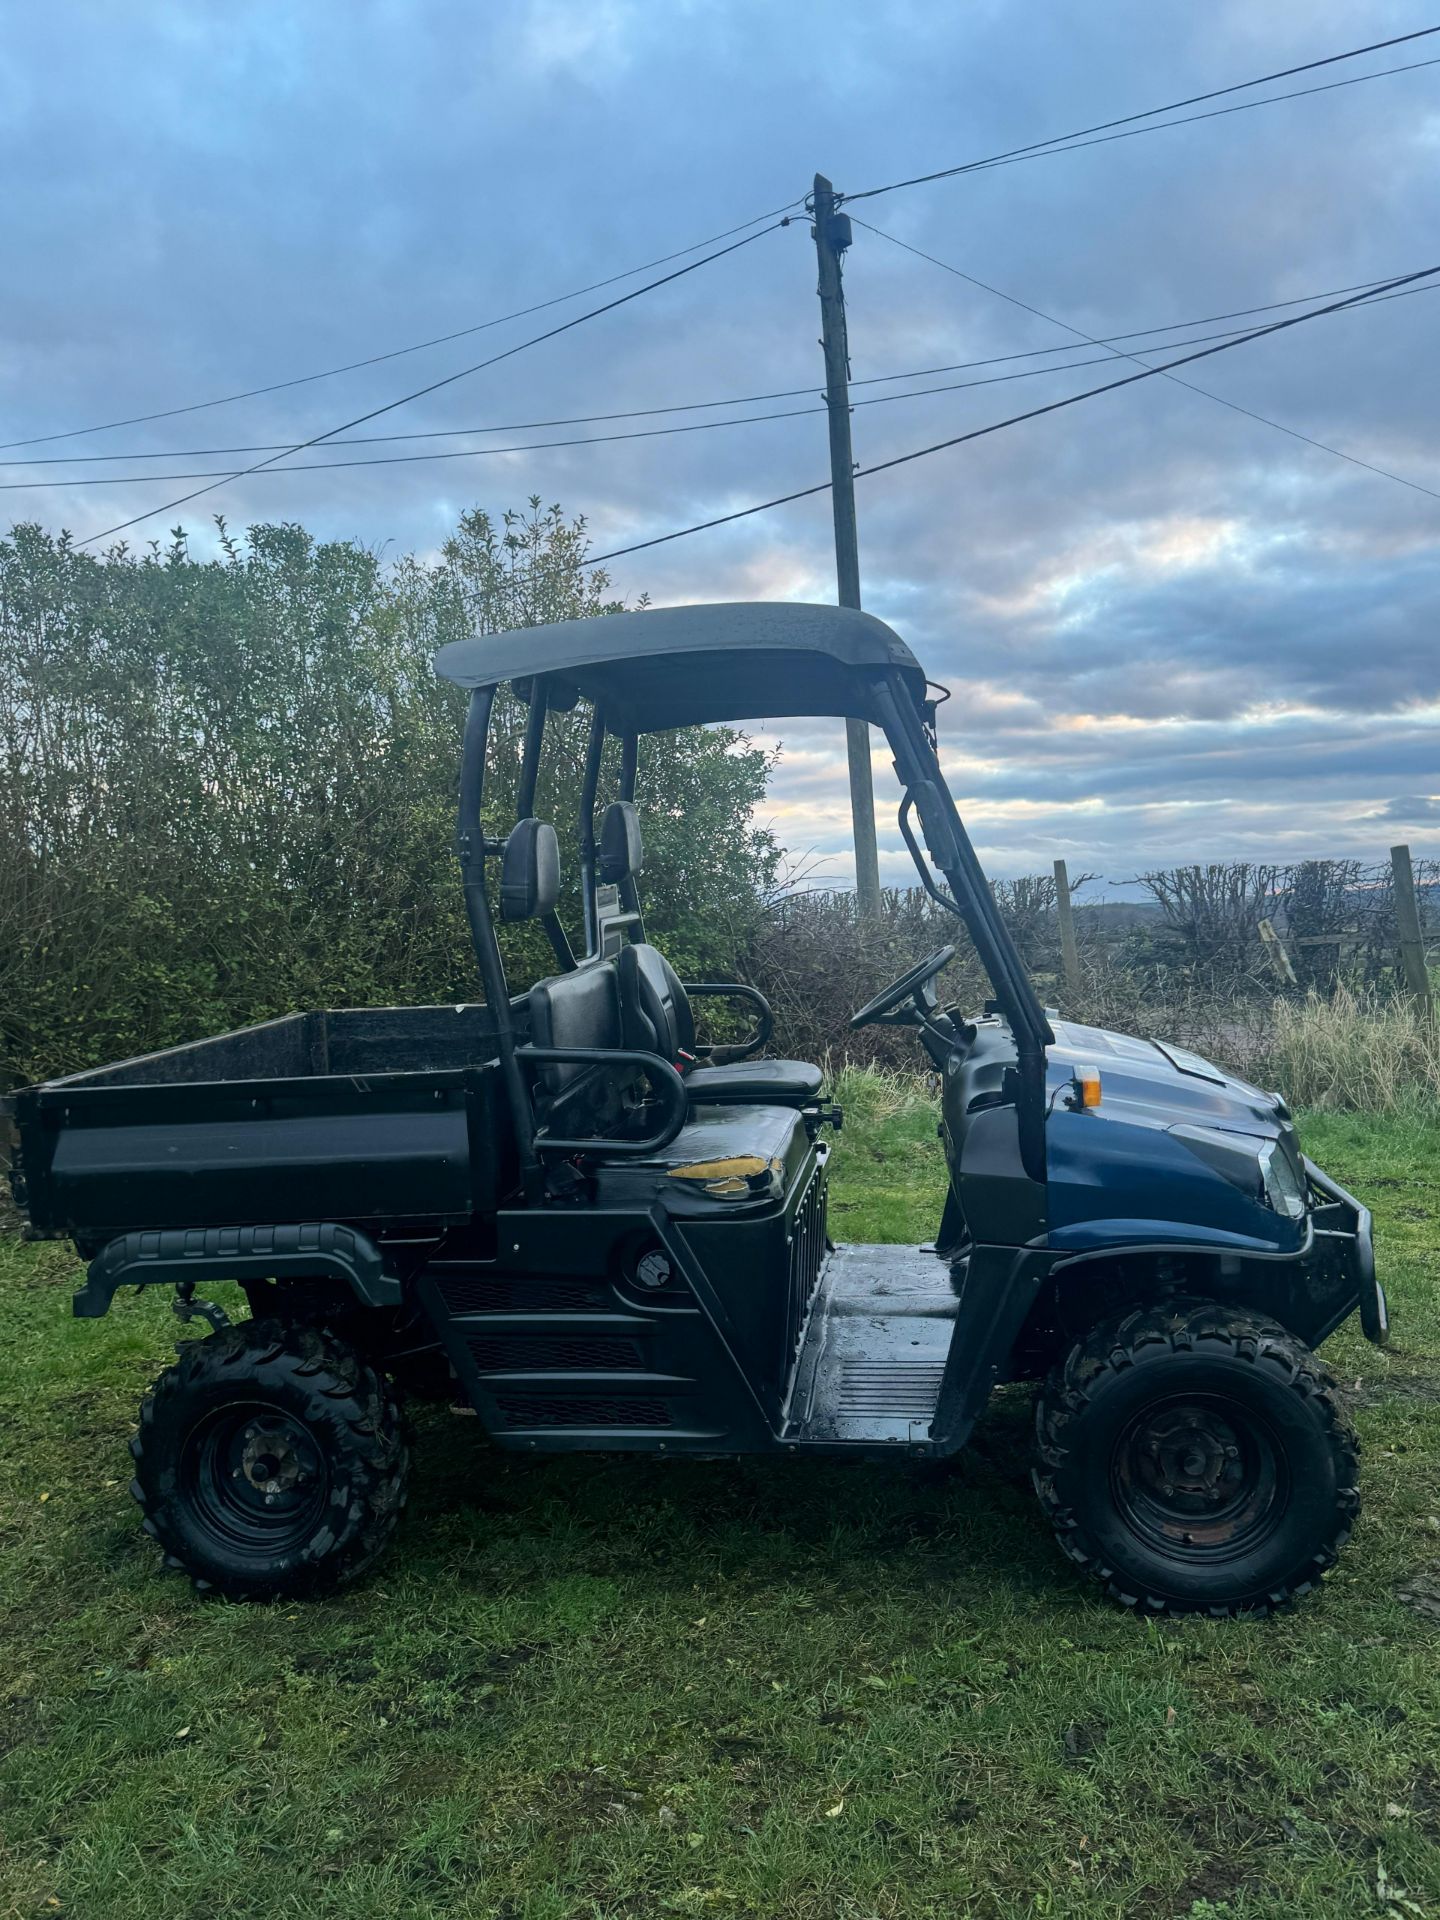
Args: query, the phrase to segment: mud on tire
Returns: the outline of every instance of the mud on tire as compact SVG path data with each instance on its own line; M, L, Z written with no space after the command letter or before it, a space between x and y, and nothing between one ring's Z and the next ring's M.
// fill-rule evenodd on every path
M1348 1538L1359 1508L1357 1444L1328 1373L1305 1344L1267 1316L1207 1301L1140 1310L1098 1328L1075 1347L1042 1389L1037 1403L1035 1489L1065 1554L1122 1605L1148 1612L1267 1613L1311 1592Z
M144 1513L143 1527L165 1551L166 1565L189 1572L197 1590L258 1599L313 1594L354 1578L378 1557L394 1530L406 1499L408 1454L394 1397L380 1376L331 1334L271 1321L249 1321L188 1344L146 1395L131 1446L136 1468L130 1491Z

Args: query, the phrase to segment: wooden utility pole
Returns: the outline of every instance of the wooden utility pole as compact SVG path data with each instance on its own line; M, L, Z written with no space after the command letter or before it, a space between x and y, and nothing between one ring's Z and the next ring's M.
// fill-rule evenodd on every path
M831 490L839 605L859 609L861 604L848 385L849 370L841 259L852 238L849 218L836 210L833 184L818 172L814 179L812 231L817 251L832 485ZM880 901L869 727L863 719L847 718L846 727L858 904L862 915L878 915Z
M1408 987L1427 1014L1434 1011L1409 845L1403 844L1390 848L1398 943L1403 973Z
M1056 890L1056 903L1061 945L1063 977L1067 993L1078 996L1081 984L1079 960L1067 866L1063 857L1054 860L1054 874Z

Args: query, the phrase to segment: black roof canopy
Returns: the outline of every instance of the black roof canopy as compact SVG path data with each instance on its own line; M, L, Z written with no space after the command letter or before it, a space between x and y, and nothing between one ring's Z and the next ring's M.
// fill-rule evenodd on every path
M886 624L864 612L827 605L761 602L704 604L595 616L451 642L435 655L435 671L456 684L472 689L552 675L601 707L612 732L650 732L699 723L815 715L870 717L869 689L878 675L899 669L911 683L917 698L923 695L924 673L908 648Z

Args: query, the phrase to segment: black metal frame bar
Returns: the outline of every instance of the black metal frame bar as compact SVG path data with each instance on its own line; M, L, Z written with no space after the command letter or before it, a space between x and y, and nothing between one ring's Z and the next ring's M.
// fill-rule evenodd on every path
M692 983L683 983L686 995L692 999L697 997L728 998L747 1002L757 1009L757 1026L754 1035L745 1043L726 1044L706 1049L707 1056L716 1063L730 1063L752 1057L768 1043L773 1033L773 1012L768 1002L758 989L743 983L704 982Z
M868 699L856 699L857 715L878 724L890 743L904 794L899 826L926 892L964 922L1010 1026L1017 1052L1017 1104L1022 1161L1029 1177L1044 1182L1045 1050L1054 1037L971 844L942 773L930 715L915 700L901 672L866 675ZM535 1138L515 1048L501 964L483 881L484 842L479 827L483 758L494 688L472 692L461 781L461 830L458 842L472 935L490 1003L497 1007L497 1037L520 1133L529 1132L521 1150L522 1176L533 1184L539 1182ZM587 958L597 951L594 808L602 766L606 728L602 711L592 719L582 791L580 841ZM549 700L544 680L532 681L519 795L520 818L533 808ZM638 771L638 735L630 730L621 736L621 798L634 801ZM645 938L634 876L621 884L622 905L635 916L635 936ZM948 884L948 893L937 885L910 821L917 812L931 859ZM562 967L576 964L556 920L557 951ZM700 983L687 992L711 992L721 983ZM750 997L729 986L733 997Z
M596 849L594 813L607 731L603 708L598 704L594 707L588 740L580 803L579 846L580 877L586 958L590 958L599 952L599 928L595 894L596 880Z
M486 842L481 821L485 772L485 758L495 694L495 687L474 689L469 700L462 747L456 844L468 924L488 1006L491 1010L500 1062L512 1115L523 1193L528 1203L542 1198L543 1180L535 1145L528 1089L519 1063L509 994L486 887L484 862L487 852L499 852L499 844Z
M548 715L548 684L543 678L535 678L530 685L521 771L517 791L516 821L534 815L539 770L546 722Z
M658 1131L635 1139L614 1139L607 1136L554 1136L542 1128L533 1135L536 1153L604 1152L605 1158L652 1156L670 1144L682 1130L688 1115L688 1095L680 1075L671 1063L648 1051L623 1048L554 1048L527 1044L516 1049L518 1059L528 1065L566 1064L586 1067L631 1066L643 1069L652 1086L660 1091L670 1110Z
M516 814L517 822L533 816L549 705L549 681L538 676L530 684L527 718L521 773L518 784ZM578 963L557 912L552 909L541 916L541 921L561 971L573 971Z
M634 803L638 774L638 735L632 731L621 736L621 759L620 800ZM643 943L646 938L637 881L633 874L627 874L619 884L620 900L626 911L635 915L634 938Z
M949 884L949 899L931 883L906 815L901 827L927 891L965 923L1012 1032L1017 1052L1019 1137L1022 1163L1031 1180L1045 1180L1045 1049L1055 1038L1003 920L950 793L925 722L899 673L879 677L874 687L875 715L894 751L897 772L919 818L931 856Z

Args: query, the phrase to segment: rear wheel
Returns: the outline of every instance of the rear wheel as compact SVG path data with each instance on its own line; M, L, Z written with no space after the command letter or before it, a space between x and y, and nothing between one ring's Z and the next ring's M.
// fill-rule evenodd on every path
M144 1528L166 1551L167 1564L189 1571L197 1588L245 1598L289 1597L320 1591L357 1576L380 1554L393 1531L405 1500L408 1456L394 1399L383 1380L345 1344L319 1330L250 1321L188 1344L142 1402L140 1428L130 1443L136 1466L131 1491L144 1512Z
M1267 1317L1214 1303L1191 1303L1137 1312L1097 1329L1074 1349L1042 1390L1037 1408L1036 1491L1066 1554L1122 1604L1151 1612L1266 1613L1311 1591L1348 1537L1358 1508L1356 1442L1336 1396L1334 1381L1306 1345Z

